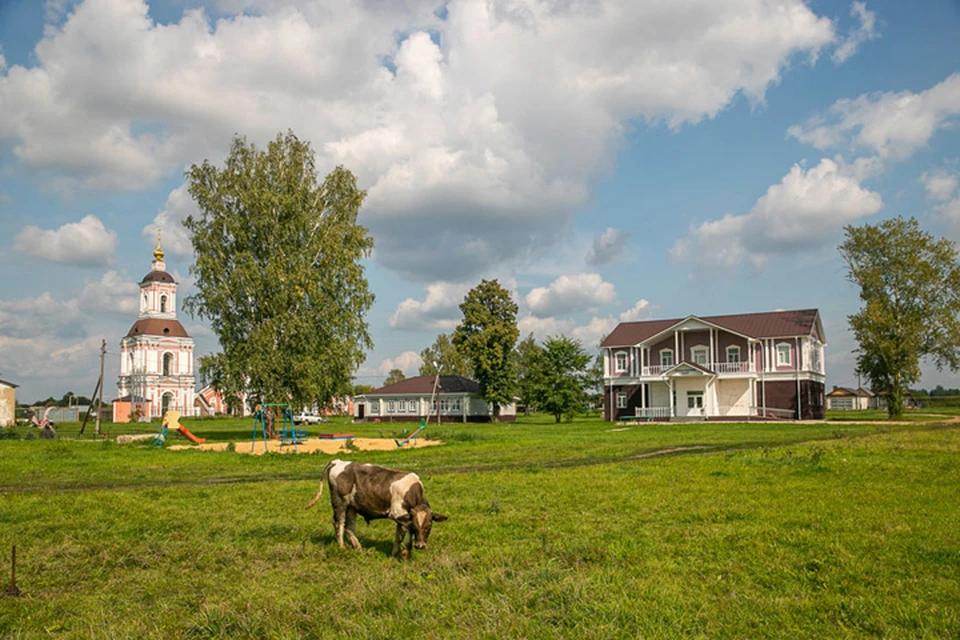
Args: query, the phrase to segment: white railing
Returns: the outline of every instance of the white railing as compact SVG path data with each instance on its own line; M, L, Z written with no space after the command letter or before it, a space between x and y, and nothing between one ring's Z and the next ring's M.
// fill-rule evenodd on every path
M642 368L642 375L647 376L657 376L662 375L666 371L672 368L674 365L656 365L652 366L647 366Z
M636 407L634 413L635 416L654 418L659 418L670 417L670 406L664 407L652 407L644 408Z
M752 373L756 372L755 364L751 362L741 362L737 363L727 362L717 362L698 365L720 374ZM660 376L675 365L653 365L643 367L641 374L644 376Z

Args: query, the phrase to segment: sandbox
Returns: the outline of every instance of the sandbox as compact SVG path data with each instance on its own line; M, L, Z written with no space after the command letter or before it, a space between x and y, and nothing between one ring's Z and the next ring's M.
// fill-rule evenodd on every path
M348 454L354 451L385 451L442 445L444 442L437 440L418 439L405 443L403 447L398 447L394 440L381 438L355 438L348 440L337 440L313 437L297 443L296 448L291 444L272 439L268 440L265 449L263 440L256 440L251 448L251 440L229 443L225 442L194 445L174 445L166 448L170 450L189 450L226 451L231 444L235 453L261 455L266 452L279 453L301 453Z

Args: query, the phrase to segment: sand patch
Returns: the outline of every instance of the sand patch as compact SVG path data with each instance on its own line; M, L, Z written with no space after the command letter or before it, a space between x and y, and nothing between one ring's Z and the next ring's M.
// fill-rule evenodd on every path
M177 445L166 447L170 450L190 450L225 451L232 443L235 452L242 454L262 455L266 452L279 453L313 453L317 452L330 455L347 454L354 450L367 451L384 451L442 445L443 441L418 438L416 442L412 441L399 448L392 439L364 438L352 438L353 450L347 447L348 440L313 438L299 443L295 447L289 443L281 445L280 440L268 440L265 449L263 440L259 439L253 442L249 441L242 441L231 443L224 442L196 445Z

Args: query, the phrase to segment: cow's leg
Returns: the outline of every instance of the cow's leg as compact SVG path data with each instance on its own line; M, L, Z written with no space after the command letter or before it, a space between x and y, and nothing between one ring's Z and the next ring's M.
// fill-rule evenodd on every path
M400 523L396 523L396 527L394 543L392 553L393 557L401 558L406 558L406 554L401 555L401 547L407 532L406 526Z
M409 558L412 551L413 544L414 540L414 533L412 527L406 527L406 537L405 546L402 552L402 557L405 559Z
M346 512L345 525L346 531L350 539L350 541L354 549L359 550L362 548L356 533L356 520L357 512L352 508L348 507Z
M333 521L334 529L336 534L337 542L340 548L344 548L344 542L343 540L346 516L346 508L335 508L334 511Z

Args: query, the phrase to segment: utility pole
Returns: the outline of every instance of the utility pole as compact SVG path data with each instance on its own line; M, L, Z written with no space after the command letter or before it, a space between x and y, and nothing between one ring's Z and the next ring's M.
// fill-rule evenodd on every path
M106 351L106 340L102 339L100 354L100 370L98 386L99 386L99 393L97 401L97 410L95 426L95 434L98 438L100 435L101 413L103 390L104 364Z

